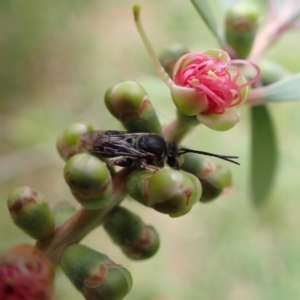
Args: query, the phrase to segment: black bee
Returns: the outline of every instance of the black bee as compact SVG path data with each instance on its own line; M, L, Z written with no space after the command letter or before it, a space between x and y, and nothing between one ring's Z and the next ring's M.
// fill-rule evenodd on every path
M239 158L235 156L220 155L202 151L198 151L185 148L178 149L176 142L169 142L159 135L154 133L132 133L117 131L92 131L83 135L79 143L78 152L87 151L93 155L103 160L106 160L112 158L117 158L112 160L107 161L108 164L122 167L130 167L135 165L140 169L146 169L155 170L164 167L165 163L169 165L172 168L179 169L180 165L179 161L179 157L186 153L196 153L216 157L239 165L239 163L233 160Z

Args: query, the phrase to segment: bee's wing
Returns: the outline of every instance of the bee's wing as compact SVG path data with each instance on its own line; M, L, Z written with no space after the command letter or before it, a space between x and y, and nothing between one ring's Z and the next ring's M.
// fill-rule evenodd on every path
M84 133L80 138L80 139L77 145L77 153L83 153L81 152L91 151L93 148L96 140L102 136L103 135L105 135L105 131L92 131L90 132Z
M134 143L134 140L148 133L132 133L117 131L93 131L88 133L83 134L80 141L78 145L78 152L88 151L92 154L99 157L109 158L113 157L122 156L126 156L142 158L153 157L153 154L137 148Z

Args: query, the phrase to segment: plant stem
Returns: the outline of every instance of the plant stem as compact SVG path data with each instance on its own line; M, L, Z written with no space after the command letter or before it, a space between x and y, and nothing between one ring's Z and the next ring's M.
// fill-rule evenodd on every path
M133 8L134 20L138 31L142 40L151 59L153 63L154 67L158 74L165 83L171 90L174 84L172 80L162 66L153 48L151 43L146 34L141 23L140 16L140 11L141 9L139 5L135 5Z
M131 168L124 168L113 177L113 194L108 206L97 210L90 210L82 208L73 215L69 220L57 227L53 235L46 239L38 241L36 246L44 253L51 262L58 263L63 252L66 247L72 244L77 243L95 228L103 223L111 211L122 202L126 195L126 191L125 187L127 178L133 169Z
M185 136L191 129L192 127L182 123L178 118L175 118L171 123L164 127L162 132L165 139L169 141L174 141L178 143L182 142L181 141Z
M287 1L284 6L280 10L276 11L276 14L270 18L268 22L263 29L258 35L255 40L252 50L248 58L250 60L255 61L259 60L264 53L270 46L273 43L278 39L281 34L291 27L293 21L299 17L300 11L300 4L296 1Z

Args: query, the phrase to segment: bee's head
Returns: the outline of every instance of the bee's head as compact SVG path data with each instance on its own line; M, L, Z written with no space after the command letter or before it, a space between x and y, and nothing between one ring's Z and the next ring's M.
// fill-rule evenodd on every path
M180 169L179 168L182 162L179 155L177 145L175 142L169 142L167 143L166 154L166 161L168 165L172 168L176 169Z

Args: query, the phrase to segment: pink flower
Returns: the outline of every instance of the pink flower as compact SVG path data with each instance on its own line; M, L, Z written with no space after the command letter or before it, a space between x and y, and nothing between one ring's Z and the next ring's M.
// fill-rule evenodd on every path
M0 299L11 300L48 300L52 299L53 269L43 253L33 246L27 245L19 245L1 254L0 259Z
M187 54L180 58L175 67L173 79L174 84L171 88L172 98L178 109L183 113L189 115L197 115L197 118L204 124L213 129L220 130L227 130L234 126L239 120L239 114L236 107L242 104L246 99L248 91L248 87L259 78L260 72L258 67L254 64L245 60L231 60L227 52L220 50L211 50L201 53L193 53ZM237 67L231 64L247 64L253 66L257 73L255 77L248 81L245 80Z
M229 61L221 61L220 55L216 58L204 53L196 53L194 54L188 54L181 58L180 64L175 71L173 80L176 85L195 89L199 91L202 96L198 101L205 101L206 107L207 107L206 112L220 114L224 113L226 108L233 107L241 103L243 99L241 92L241 87L238 85L237 80L240 75L239 71L236 67L236 72L235 76L231 76L229 69Z
M212 49L201 53L193 53L182 56L175 65L173 81L168 75L159 61L151 44L142 26L140 19L140 7L136 5L133 9L135 23L146 48L153 62L155 68L161 78L166 84L169 87L174 104L181 113L190 116L197 116L198 120L209 128L222 131L230 129L239 121L240 115L236 108L245 101L248 93L249 86L259 78L260 74L260 70L258 66L251 62L246 60L231 60L227 52L223 50ZM249 65L255 69L256 74L251 80L246 81L235 64L240 64Z

